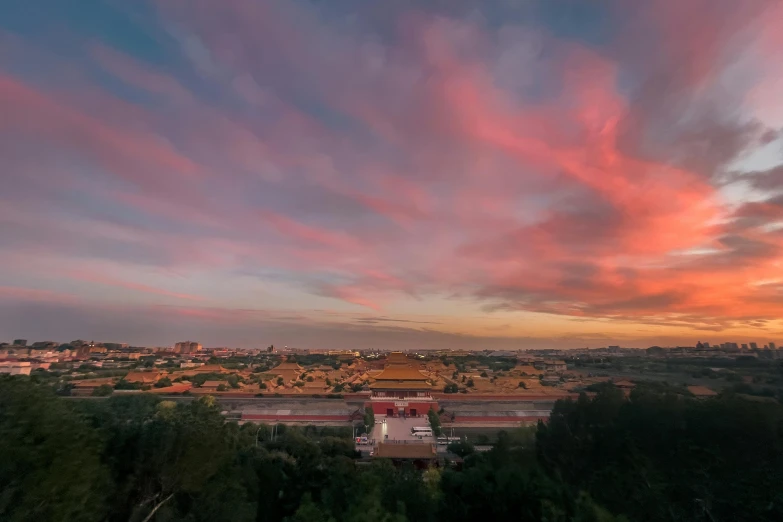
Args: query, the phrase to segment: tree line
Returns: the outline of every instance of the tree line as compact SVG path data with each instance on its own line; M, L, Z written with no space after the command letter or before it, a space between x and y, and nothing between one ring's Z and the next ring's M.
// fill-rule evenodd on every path
M176 404L145 393L98 400L67 400L24 377L4 377L0 379L0 519L11 521L230 521L235 522L494 521L770 521L783 519L783 406L773 401L755 402L730 394L703 402L662 388L638 388L628 397L608 385L593 396L557 402L549 422L530 429L503 431L491 451L478 453L466 442L450 448L464 458L464 464L422 471L381 460L367 462L357 457L349 430L303 429L226 422L211 397Z

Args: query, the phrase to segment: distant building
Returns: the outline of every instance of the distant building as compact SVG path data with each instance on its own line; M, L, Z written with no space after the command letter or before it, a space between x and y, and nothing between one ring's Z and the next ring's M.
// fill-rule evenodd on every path
M437 453L435 445L431 443L423 444L404 444L378 443L374 450L373 457L377 458L390 459L393 464L398 466L407 463L411 464L418 469L423 469L435 465L437 461Z
M750 345L750 349L753 350L758 350L758 347L756 342L751 342Z
M109 350L116 350L127 349L128 347L128 343L102 343L104 347L108 349Z
M769 345L770 349L775 350L778 348L774 342L770 342Z
M27 344L27 340L25 339L16 339L13 341L13 345L22 346L26 346Z
M501 358L516 358L518 354L516 352L510 351L496 351L491 353L490 352L489 357Z
M284 362L268 371L269 374L277 376L278 378L282 378L284 383L287 383L298 380L300 376L304 373L304 368L296 363L292 363Z
M747 351L748 349L748 344L744 343L741 345L741 349L744 351Z
M708 388L704 386L688 386L687 389L697 398L702 398L713 397L719 394L713 390Z
M546 361L543 366L544 370L548 372L561 373L567 371L567 364L563 361Z
M415 417L421 415L426 415L430 408L436 407L436 403L432 399L431 395L432 387L427 381L427 376L420 371L418 365L400 352L393 352L387 357L386 364L382 372L375 376L375 382L370 385L371 393L370 402L365 404L373 409L375 414L384 415L388 417L407 416Z
M32 367L30 362L6 362L4 363L0 363L0 374L23 375L30 375Z
M352 358L360 356L359 352L351 350L330 350L323 353L329 356L349 356Z
M174 353L181 353L185 354L194 353L198 352L202 350L202 345L196 342L186 341L175 343L174 348Z
M143 385L150 385L156 383L161 377L166 376L158 371L134 371L128 373L123 379L130 383L140 383Z

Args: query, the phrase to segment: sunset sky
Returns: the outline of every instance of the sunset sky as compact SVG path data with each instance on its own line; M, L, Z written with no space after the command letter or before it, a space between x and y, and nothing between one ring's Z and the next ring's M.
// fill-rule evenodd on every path
M616 1L412 0L159 0L26 1L0 3L0 341L90 339L156 346L192 338L208 346L335 348L551 348L695 344L697 339L715 342L783 342L783 2L758 0Z

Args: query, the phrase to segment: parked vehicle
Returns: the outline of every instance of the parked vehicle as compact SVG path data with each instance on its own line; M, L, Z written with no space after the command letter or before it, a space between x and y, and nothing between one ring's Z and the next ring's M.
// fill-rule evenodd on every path
M431 427L411 427L411 433L419 438L428 437L432 437L433 433Z

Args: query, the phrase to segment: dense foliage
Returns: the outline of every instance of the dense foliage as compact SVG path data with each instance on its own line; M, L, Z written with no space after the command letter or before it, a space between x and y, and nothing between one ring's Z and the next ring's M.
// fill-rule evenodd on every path
M442 429L439 415L432 407L428 412L428 418L429 424L435 436L440 436L442 433Z
M461 469L449 466L422 472L380 461L360 465L349 432L338 438L334 430L298 429L226 422L211 397L176 404L147 394L126 395L97 400L65 399L24 377L4 377L0 379L0 520L250 522L489 521L768 521L783 519L783 406L773 401L749 401L733 393L703 402L661 387L635 390L628 399L612 387L603 387L594 398L558 402L549 424L500 434L492 451L478 452L468 443L453 444L448 448L465 459Z
M783 405L774 401L750 401L730 393L717 399L697 400L688 397L678 388L658 386L640 386L626 399L619 389L606 385L592 401L583 395L576 401L558 401L548 425L540 425L537 434L538 460L550 473L574 487L588 492L599 502L636 520L783 520Z

